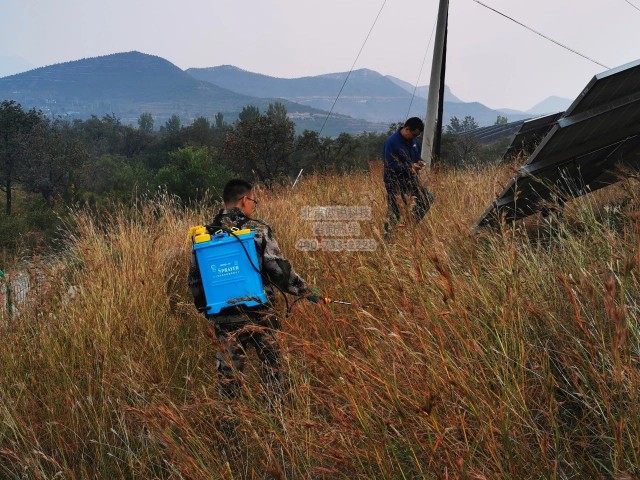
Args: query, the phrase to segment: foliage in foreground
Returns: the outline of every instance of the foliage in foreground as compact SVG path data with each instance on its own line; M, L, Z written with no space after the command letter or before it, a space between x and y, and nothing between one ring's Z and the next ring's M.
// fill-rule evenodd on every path
M434 176L429 183L438 201L421 226L405 225L389 245L378 238L385 206L382 186L377 174L304 178L293 191L261 192L260 215L274 227L283 249L299 271L331 297L354 302L354 307L296 304L281 333L287 393L280 405L267 401L251 368L242 398L230 403L217 394L214 361L215 344L209 326L194 310L184 285L189 250L184 241L187 227L212 218L214 209L185 211L163 198L99 222L83 211L76 213L67 255L59 263L33 266L32 294L11 319L4 313L0 357L0 471L4 478L560 478L634 477L640 464L639 240L638 187L633 183L573 202L564 218L495 233L472 234L470 228L506 172L493 169L480 172L448 172ZM371 205L374 220L361 223L362 236L379 240L377 252L301 252L294 249L297 239L311 237L312 224L298 217L301 207L322 205ZM619 208L619 195L628 201Z

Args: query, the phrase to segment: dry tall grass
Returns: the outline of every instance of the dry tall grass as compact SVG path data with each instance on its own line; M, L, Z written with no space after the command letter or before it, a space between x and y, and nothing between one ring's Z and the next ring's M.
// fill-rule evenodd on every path
M261 191L260 215L273 226L282 248L299 272L332 298L352 301L354 306L296 304L281 333L286 390L284 401L276 407L264 398L252 361L241 398L225 402L216 393L215 341L205 320L194 310L185 285L188 251L185 239L187 228L212 218L213 211L183 211L168 199L149 202L99 222L83 211L76 213L66 256L60 262L36 267L50 281L35 288L14 318L2 317L0 361L0 470L2 478L142 478L146 479L263 478L636 478L640 473L639 235L638 186L631 182L573 203L564 219L497 233L471 234L471 225L511 172L493 167L483 171L438 173L429 181L438 202L421 225L405 225L388 245L379 239L385 207L383 189L378 174L304 177L295 190ZM364 236L378 239L377 252L302 252L295 249L297 239L311 237L312 224L299 218L299 210L306 205L371 205L374 220L361 223Z

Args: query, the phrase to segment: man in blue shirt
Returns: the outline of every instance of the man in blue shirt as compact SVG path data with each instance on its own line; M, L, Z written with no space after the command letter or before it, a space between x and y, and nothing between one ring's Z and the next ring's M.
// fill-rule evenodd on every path
M434 197L419 182L418 173L425 166L421 156L421 147L417 140L424 130L424 124L420 118L412 117L407 120L404 125L388 138L384 144L384 182L387 194L388 209L385 224L385 240L390 240L392 227L399 221L401 215L398 204L400 198L407 204L407 197L415 197L415 204L412 210L416 223L420 222L434 202Z

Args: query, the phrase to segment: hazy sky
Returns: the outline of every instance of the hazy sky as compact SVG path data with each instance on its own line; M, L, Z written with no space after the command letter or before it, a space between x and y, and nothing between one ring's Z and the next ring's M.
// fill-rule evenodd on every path
M288 78L349 70L382 5L384 0L6 0L0 0L0 62L16 57L35 66L40 66L112 53L135 50L163 57L182 68L231 64L254 72ZM552 94L573 99L594 75L605 69L556 45L470 0L450 0L447 82L454 94L465 101L478 101L492 108L527 109ZM488 5L608 67L615 67L640 58L640 0L629 0L638 10L624 0L481 0ZM384 74L393 75L413 84L417 81L437 13L438 0L388 0L355 67L369 68ZM428 84L431 61L431 46L418 84Z

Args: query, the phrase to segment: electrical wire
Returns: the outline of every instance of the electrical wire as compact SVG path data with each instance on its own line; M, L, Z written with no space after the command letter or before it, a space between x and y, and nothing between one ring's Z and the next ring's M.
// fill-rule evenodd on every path
M506 18L534 33L569 51L578 55L583 58L588 60L606 69L611 68L573 49L537 31L532 28L497 10L485 4L478 0L472 0L475 2L488 9L493 11Z
M325 119L318 135L320 137L329 118L332 113L335 106L354 68L356 63L366 44L370 35L378 20L383 9L386 4L387 0L384 0L380 9L365 39L352 65L350 70L347 75L336 97L330 110Z
M623 0L635 9L639 11L640 11L640 8L632 3L628 0Z
M434 23L429 41L425 52L421 66L414 88L411 100L405 118L408 118L409 116L413 101L415 97L418 85L426 60L427 56L433 37L437 23L437 17Z

